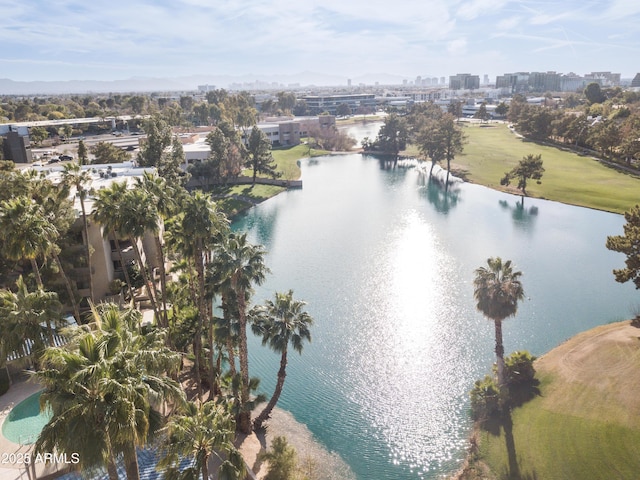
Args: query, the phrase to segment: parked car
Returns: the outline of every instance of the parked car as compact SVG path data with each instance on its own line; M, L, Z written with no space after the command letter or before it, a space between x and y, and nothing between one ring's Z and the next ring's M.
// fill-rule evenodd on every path
M64 154L59 156L60 161L69 161L73 160L73 158L72 156L67 154Z
M58 157L51 157L47 162L47 164L51 164L60 162L60 158Z

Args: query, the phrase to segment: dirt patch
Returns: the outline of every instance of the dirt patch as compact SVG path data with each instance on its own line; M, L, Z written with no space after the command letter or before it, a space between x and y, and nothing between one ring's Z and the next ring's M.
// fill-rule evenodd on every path
M640 363L640 330L632 326L629 320L595 328L577 335L543 356L536 361L536 369L541 373L546 372L558 375L576 394L593 389L600 391L603 398L608 398L607 404L612 408L616 403L629 412L640 413L640 379L637 374Z

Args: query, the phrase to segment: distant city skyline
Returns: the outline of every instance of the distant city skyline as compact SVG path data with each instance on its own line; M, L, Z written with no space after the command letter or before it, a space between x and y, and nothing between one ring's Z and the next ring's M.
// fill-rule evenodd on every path
M41 1L16 2L0 0L2 23L0 27L0 77L17 81L121 80L138 77L169 78L192 76L253 76L255 80L274 76L316 72L337 78L352 79L377 72L413 80L418 76L439 78L465 72L489 78L515 71L553 71L583 75L595 71L611 71L631 79L640 69L640 29L640 3L635 0L585 1L525 0L427 0L423 2L366 0L309 2L249 0L241 2L210 2L206 0L134 0L119 2L63 0L54 3Z

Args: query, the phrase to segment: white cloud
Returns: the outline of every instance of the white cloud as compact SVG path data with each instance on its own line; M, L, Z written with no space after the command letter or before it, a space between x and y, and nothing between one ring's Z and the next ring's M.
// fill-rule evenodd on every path
M540 14L536 15L530 19L529 23L533 25L544 25L552 23L565 19L569 17L575 16L575 12L567 12L553 15L547 14Z
M463 38L456 39L450 42L447 47L447 52L452 55L460 55L466 53L467 45L467 39L463 37Z
M522 18L518 16L514 16L505 18L498 22L496 26L497 30L511 30L517 27L522 22Z
M472 20L484 14L497 14L503 7L509 3L509 0L471 0L461 4L456 13L457 16L464 20Z

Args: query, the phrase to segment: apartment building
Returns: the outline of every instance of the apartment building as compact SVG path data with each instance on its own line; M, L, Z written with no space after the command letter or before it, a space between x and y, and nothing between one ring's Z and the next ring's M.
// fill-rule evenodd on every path
M90 214L93 210L95 197L90 194L85 200L85 210L89 216L88 229L88 238L84 238L84 233L81 204L75 188L71 188L70 196L74 201L74 209L76 213L76 221L70 230L77 244L69 247L66 255L75 258L73 271L68 272L71 280L75 281L80 297L89 297L89 275L93 279L94 295L98 301L111 295L110 283L115 279L124 279L123 270L125 266L121 264L116 246L116 239L103 229L102 225L94 221ZM135 167L131 161L120 164L82 166L83 170L88 171L91 176L91 184L86 187L91 193L106 188L115 182L124 182L132 189L137 177L142 177L145 172L152 172L156 169ZM138 246L144 261L148 262L155 275L159 267L154 236L147 233L142 239L138 240ZM130 238L118 238L125 264L135 262L135 254ZM43 171L54 184L62 181L63 166L30 167L38 171ZM91 272L84 262L84 245L87 241L91 248Z
M341 95L310 95L301 98L307 103L309 111L312 115L319 115L327 111L331 115L337 115L338 105L345 104L349 106L352 114L358 113L359 108L365 108L375 112L376 104L375 94L343 94Z

